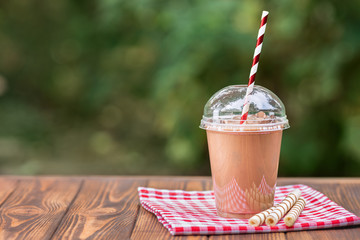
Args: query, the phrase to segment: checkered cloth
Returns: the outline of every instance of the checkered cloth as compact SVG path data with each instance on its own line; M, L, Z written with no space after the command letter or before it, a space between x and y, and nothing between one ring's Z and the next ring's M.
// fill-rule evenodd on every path
M138 189L141 204L147 210L155 214L160 222L169 230L172 235L195 235L199 234L203 235L222 234L252 233L265 232L278 232L328 228L360 224L360 218L335 203L329 199L323 194L305 185L289 185L276 188L275 199L275 203L278 203L286 197L286 195L296 188L300 189L307 203L305 208L293 227L287 227L282 218L276 226L272 227L264 225L257 227L249 226L248 220L224 218L217 216L216 211L213 191L194 191L168 190L140 187Z

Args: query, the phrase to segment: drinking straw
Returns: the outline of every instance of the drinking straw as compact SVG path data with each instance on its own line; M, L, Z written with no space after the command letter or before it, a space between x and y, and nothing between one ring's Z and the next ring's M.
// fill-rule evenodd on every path
M269 12L267 11L263 11L262 14L260 26L258 33L256 45L254 53L252 65L250 73L248 85L245 97L245 100L242 112L240 124L244 123L247 119L250 102L249 101L249 95L252 93L255 81L255 78L258 67L260 54L261 52L263 41L264 35L266 28L267 19Z

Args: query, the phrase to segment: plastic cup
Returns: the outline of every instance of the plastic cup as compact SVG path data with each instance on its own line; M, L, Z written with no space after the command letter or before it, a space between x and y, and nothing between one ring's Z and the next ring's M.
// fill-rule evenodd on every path
M217 214L223 217L248 218L255 214L267 209L273 206L277 177L282 135L282 131L289 127L284 106L280 99L268 89L256 85L250 97L250 102L248 119L241 125L240 121L247 85L235 85L223 88L212 96L204 107L204 114L199 127L206 130L208 143Z

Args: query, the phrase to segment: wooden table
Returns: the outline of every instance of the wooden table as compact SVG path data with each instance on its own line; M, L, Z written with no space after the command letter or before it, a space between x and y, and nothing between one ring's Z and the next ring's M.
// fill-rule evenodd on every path
M211 177L80 177L28 177L2 176L0 180L0 239L152 239L303 239L360 239L360 228L356 227L322 230L280 233L205 236L173 237L157 220L155 216L142 208L139 203L137 192L137 186L144 186L171 189L198 190L208 190L212 188ZM360 217L360 178L326 178L321 179L311 178L280 178L277 185L297 184L302 183L310 186L324 193L331 199Z

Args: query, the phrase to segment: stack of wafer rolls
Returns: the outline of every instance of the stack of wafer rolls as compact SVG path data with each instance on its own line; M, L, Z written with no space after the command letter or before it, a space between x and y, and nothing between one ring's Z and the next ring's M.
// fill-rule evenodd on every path
M285 217L284 219L286 226L290 227L294 225L295 222L303 210L306 204L306 202L304 198L300 196L298 200Z
M285 199L272 210L268 216L267 216L265 221L266 225L271 226L275 226L279 221L295 204L298 200L301 195L301 192L298 188L287 195Z
M276 206L272 207L271 208L257 214L250 218L249 221L248 221L251 226L259 226L264 223L264 222L266 218L276 207Z
M306 203L305 199L301 195L300 190L296 189L287 195L285 199L279 204L259 213L255 215L249 219L249 224L255 227L259 226L265 222L267 226L275 226L286 213L284 220L285 224L289 227L293 226L295 222L305 207Z

